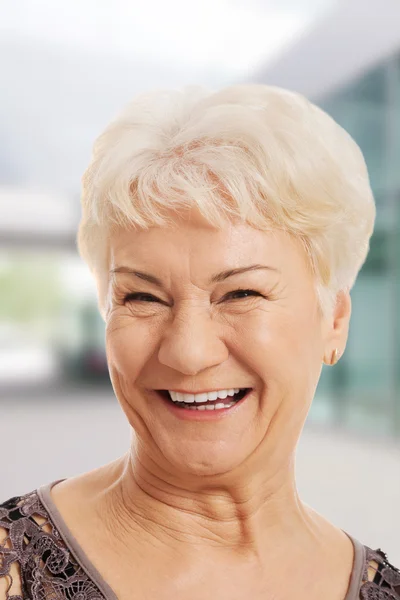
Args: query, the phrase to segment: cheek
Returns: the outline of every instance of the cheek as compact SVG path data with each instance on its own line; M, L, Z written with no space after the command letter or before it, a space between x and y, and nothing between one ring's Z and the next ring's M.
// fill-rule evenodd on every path
M132 318L127 316L115 316L110 318L106 326L105 337L107 358L110 368L114 368L125 378L134 380L152 354L155 339L148 327L136 322L132 323Z
M320 370L321 334L318 319L310 310L299 313L291 313L276 309L252 319L237 330L237 342L246 363L256 372L266 379L280 384L286 387L299 386L303 381L306 386L312 383Z

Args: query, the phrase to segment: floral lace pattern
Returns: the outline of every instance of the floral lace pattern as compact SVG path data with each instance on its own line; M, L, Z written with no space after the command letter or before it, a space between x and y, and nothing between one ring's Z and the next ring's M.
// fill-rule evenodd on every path
M102 594L76 560L65 544L35 492L22 496L12 498L0 505L0 527L6 530L7 536L0 545L0 577L7 577L9 582L6 600L105 600ZM19 567L22 595L9 595L13 583L13 578L10 572L11 563L17 563ZM34 519L40 517L39 521L44 521L40 524Z
M78 562L60 534L40 500L36 491L24 495L13 497L0 505L0 528L6 531L6 536L0 543L0 577L7 578L9 583L5 600L107 600L103 594ZM360 600L400 600L400 571L388 562L386 554L380 549L373 550L366 546L366 558L360 591ZM21 595L9 595L13 585L11 567L15 562L19 566ZM376 561L374 580L369 582L368 571L371 566L371 561Z
M363 600L400 600L400 570L388 562L387 555L381 549L373 550L366 546L367 553L362 580L366 582L360 588L360 598ZM378 567L373 567L375 571L374 581L368 581L368 568L372 566L371 561L378 563Z

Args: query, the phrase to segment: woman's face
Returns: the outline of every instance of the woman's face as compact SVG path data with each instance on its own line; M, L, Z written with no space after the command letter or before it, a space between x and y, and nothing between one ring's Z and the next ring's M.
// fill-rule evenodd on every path
M119 231L111 240L110 267L106 321L106 342L109 367L114 389L124 411L137 434L141 450L154 461L194 474L214 475L228 472L256 456L263 458L275 451L290 452L295 446L311 403L324 360L336 346L343 350L349 315L337 320L323 320L319 313L314 281L305 251L300 243L282 232L262 232L242 223L227 223L222 230L212 229L197 212L192 210L190 220L176 220L176 228L152 228L147 231ZM232 405L232 396L211 403L228 407L199 408L204 403L188 402L182 407L155 390L184 391L194 393L251 387L245 397Z

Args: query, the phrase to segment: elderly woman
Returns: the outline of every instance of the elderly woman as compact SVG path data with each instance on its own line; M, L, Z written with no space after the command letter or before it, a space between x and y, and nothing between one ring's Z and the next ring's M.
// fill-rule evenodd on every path
M53 481L32 492L13 497L1 505L0 599L151 600L202 600L213 597L229 600L389 600L400 599L400 574L381 549L373 550L330 522L300 499L295 482L295 449L324 364L334 365L345 350L351 310L350 290L367 255L376 212L366 167L358 145L328 115L296 93L261 85L235 85L212 94L196 87L139 96L95 142L93 159L83 178L83 214L78 237L80 252L96 278L100 310L106 325L106 349L114 392L135 434L127 454L110 463L75 477Z

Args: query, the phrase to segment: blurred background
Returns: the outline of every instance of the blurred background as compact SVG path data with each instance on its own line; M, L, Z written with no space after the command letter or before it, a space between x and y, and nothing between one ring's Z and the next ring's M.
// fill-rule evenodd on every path
M129 430L111 390L104 351L104 325L97 310L94 282L76 252L75 235L80 213L80 178L89 160L93 141L109 121L136 93L153 88L203 84L215 89L234 82L258 82L277 85L301 92L333 116L357 141L365 155L377 204L377 220L369 257L352 292L353 314L347 351L335 368L325 367L298 451L298 485L305 501L367 545L383 548L400 567L400 72L400 3L396 0L207 0L195 4L181 0L131 0L3 0L0 5L0 429L2 436L0 499L25 492L49 481L77 474L120 456L129 446Z

